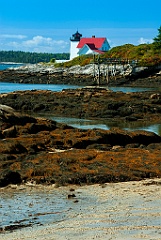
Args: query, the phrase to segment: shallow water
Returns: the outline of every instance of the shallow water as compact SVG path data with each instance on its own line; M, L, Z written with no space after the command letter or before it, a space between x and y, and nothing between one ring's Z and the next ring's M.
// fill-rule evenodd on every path
M1 193L0 204L0 227L3 228L7 226L19 224L23 224L28 225L28 224L39 225L54 222L58 222L66 219L68 212L71 211L71 202L67 198L68 194L66 191L62 192L62 191L55 188L42 187L37 189L30 187L23 187L21 190L7 189Z
M1 195L0 200L0 228L4 228L7 226L11 226L19 224L23 224L28 225L28 224L37 225L48 224L65 220L72 214L76 214L76 212L80 210L81 206L81 201L85 200L83 196L82 198L79 192L77 192L77 196L70 199L68 199L68 195L72 195L74 193L70 191L70 188L57 188L45 186L36 186L38 187L32 186L28 187L24 186L16 188L16 186L9 186L0 192ZM85 198L88 198L87 205L95 202L95 197L87 196ZM79 202L76 201L79 196ZM76 205L75 200L77 203Z
M74 85L60 84L30 84L18 83L14 83L0 82L0 93L7 93L15 91L33 90L47 90L56 91L61 91L64 89L73 89L82 88L83 86ZM149 91L153 91L156 89L154 88L148 88L130 87L106 87L106 88L115 92L116 92L120 91L125 93L128 92L136 92Z
M25 64L17 63L4 63L0 62L0 71L3 70L5 70L9 68L16 68L24 65Z
M43 187L25 187L17 190L9 189L1 190L1 226L17 224L16 222L31 223L33 228L25 228L21 230L17 230L10 233L2 232L0 235L0 239L7 240L34 239L38 240L43 238L47 240L58 239L97 239L95 238L104 239L160 239L161 235L161 179L154 179L152 180L145 180L138 182L110 183L102 185L82 186L71 186L76 189L74 190L75 198L69 199L67 197L70 192L71 195L70 187L55 188L51 186Z
M61 117L57 117L50 115L45 115L45 117L46 117L61 123L64 123L73 127L81 129L96 129L94 128L108 130L113 127L117 127L122 129L125 130L133 131L136 130L143 130L153 132L161 136L161 124L153 124L142 122L135 122L137 123L131 122L132 123L126 122L112 122L104 120L92 120L75 118Z
M0 82L0 93L7 93L17 91L34 90L49 90L58 92L63 90L64 89L76 89L79 87L76 85L72 85L56 84L58 85L50 84L32 84L16 83L8 83Z

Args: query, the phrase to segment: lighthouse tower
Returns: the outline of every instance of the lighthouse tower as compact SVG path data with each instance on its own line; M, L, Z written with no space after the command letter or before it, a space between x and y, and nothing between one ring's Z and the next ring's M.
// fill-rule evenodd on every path
M79 42L81 37L82 37L82 34L81 34L77 31L75 34L74 33L70 39L70 60L71 60L79 55L77 54L79 50L78 48L77 50L77 46Z

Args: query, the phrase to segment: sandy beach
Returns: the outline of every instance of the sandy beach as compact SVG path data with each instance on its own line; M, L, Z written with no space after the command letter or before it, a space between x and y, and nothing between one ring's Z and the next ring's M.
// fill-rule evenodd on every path
M161 179L156 178L139 181L135 181L120 183L109 183L101 185L81 186L71 186L55 188L54 186L50 186L46 187L42 186L32 187L32 195L34 192L46 194L45 198L49 192L51 197L58 192L62 194L62 200L66 198L69 208L64 210L64 212L61 218L55 221L38 225L34 225L29 227L11 231L13 232L5 231L0 232L0 240L39 240L44 239L49 240L53 240L57 239L64 240L100 239L126 239L130 240L135 239L153 239L157 240L161 239ZM15 191L31 191L31 186L21 186ZM1 189L1 194L7 191L13 192L16 190L9 187L6 189ZM47 216L54 204L50 203L47 210L46 215ZM52 214L60 215L60 212L56 212Z

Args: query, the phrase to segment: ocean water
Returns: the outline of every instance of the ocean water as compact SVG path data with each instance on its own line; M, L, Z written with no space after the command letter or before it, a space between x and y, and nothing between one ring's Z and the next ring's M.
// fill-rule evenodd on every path
M5 70L9 68L15 68L23 65L25 64L17 63L0 63L0 70Z
M54 92L62 91L64 89L77 89L78 87L80 88L81 86L74 85L70 85L58 84L57 85L51 84L32 84L16 83L8 83L0 82L0 94L3 93L7 93L17 91L34 90L47 90L56 91Z

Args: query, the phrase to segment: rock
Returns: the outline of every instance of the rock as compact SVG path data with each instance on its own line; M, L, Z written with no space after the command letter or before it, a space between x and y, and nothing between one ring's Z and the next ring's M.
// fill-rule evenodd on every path
M161 71L160 70L157 74L157 75L161 75Z
M0 104L0 116L2 116L8 113L9 114L15 115L15 110L12 108L6 105L4 105Z
M156 149L157 151L157 149L161 150L161 142L157 143L150 143L147 147L148 150L151 150L154 149L152 150Z
M74 194L68 194L67 198L69 199L74 198L77 196Z
M14 125L24 125L29 122L34 122L36 121L33 117L26 115L21 114L11 107L8 107L10 106L0 104L0 121L2 126L3 124L1 123L5 122L5 124L9 123L8 124L8 126L6 125L8 127L9 126Z
M4 137L2 133L2 131L0 131L0 139L3 139Z
M127 148L139 148L140 144L138 143L129 143L131 144L127 144L126 147Z
M4 187L8 185L9 184L20 184L22 182L20 174L17 172L12 171L8 171L5 175L0 178L0 187Z
M133 143L137 143L145 145L148 145L153 142L153 143L157 143L161 142L161 137L156 134L155 133L141 130L137 130L139 131L135 131L131 132L132 141Z
M75 189L73 188L71 188L70 191L71 192L75 191Z
M45 107L45 105L40 103L41 104L37 104L35 105L33 110L35 111L33 112L37 112L43 110Z
M45 113L45 112L60 116L83 118L89 119L94 118L100 118L104 120L109 119L112 121L116 120L120 122L125 121L133 122L140 121L148 121L151 123L156 120L161 121L161 99L154 99L149 96L155 93L150 92L134 93L127 94L120 92L115 93L103 88L81 88L83 89L71 90L63 90L62 92L40 91L26 91L19 93L14 93L8 94L0 98L0 103L2 104L6 103L14 108L18 111L24 111L24 106L32 115L35 110L37 114L37 105L39 109L39 113ZM3 119L6 119L7 128L12 127L8 123L12 121L16 125L20 125L25 124L29 122L37 124L36 120L32 117L19 115L18 116L16 112L16 116L12 114L3 115ZM0 121L3 121L1 115ZM40 101L42 105L39 107Z
M96 143L94 144L89 145L88 144L87 149L96 149L100 151L106 151L111 150L112 146L109 144L102 144Z
M28 132L32 134L35 134L41 131L50 131L55 129L56 128L56 124L51 124L50 126L46 124L38 124L32 123L28 129Z
M112 150L116 151L121 148L123 147L119 145L116 145L112 147Z
M159 93L155 93L151 95L150 94L150 99L160 99L161 97L161 95Z
M15 126L13 126L11 127L6 129L2 131L2 133L5 138L8 137L16 137L17 133Z
M27 151L27 149L21 144L15 140L11 140L13 141L4 141L3 148L1 151L2 153L7 154L17 154L26 153Z
M133 122L133 121L137 121L139 119L137 117L131 116L126 116L126 121Z
M108 130L95 129L87 130L76 129L45 118L35 118L31 116L22 114L11 109L6 106L1 106L0 124L1 128L0 135L0 186L5 186L9 184L16 184L33 180L35 183L63 185L70 184L89 184L111 182L134 180L139 180L148 177L161 176L161 137L153 133L145 131L127 131L116 128L112 128ZM147 117L154 115L154 119L160 115L159 110L159 105L155 105L155 99L151 100L150 95L153 93L135 93L127 94L110 92L105 89L88 88L88 89L71 90L54 93L50 91L36 91L32 92L28 91L17 93L8 94L0 98L2 104L7 102L21 110L23 100L29 106L31 106L31 96L33 105L41 101L44 105L48 104L48 109L55 113L66 113L70 116L76 114L84 116L100 116L106 118L110 111L115 112L117 118L123 120L120 116L123 107L132 109L133 117L143 116L143 121ZM154 114L154 104L158 112ZM115 119L112 117L111 122Z

